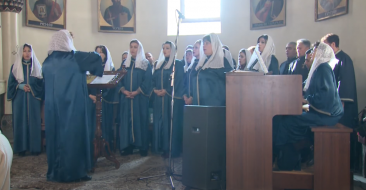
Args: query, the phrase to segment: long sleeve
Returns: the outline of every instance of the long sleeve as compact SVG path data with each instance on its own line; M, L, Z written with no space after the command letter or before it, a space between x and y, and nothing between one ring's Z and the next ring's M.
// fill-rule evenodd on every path
M357 93L356 89L356 85L354 68L352 60L347 56L342 62L339 69L339 94L342 101L347 102L355 102L356 93Z
M156 78L155 80L156 76L156 72L152 73L152 80L151 84L152 90L156 89Z
M311 92L306 98L310 105L311 105L319 109L321 109L321 107L323 107L325 101L328 97L328 95L331 89L332 83L330 82L332 82L329 74L325 74L321 79L319 76L321 73L319 70L318 71L316 74L318 76L314 76L311 80L312 85L316 86L315 87L315 92L314 90L312 94Z
M174 88L175 92L174 97L177 98L182 98L185 92L186 88L184 86L184 63L178 60L176 60L175 73L174 82L175 84ZM169 94L171 93L169 92L168 92Z
M43 96L44 92L43 79L34 78L30 81L32 81L30 84L31 92L32 94L35 98L40 100L43 99L44 95Z
M102 60L100 56L100 55L95 52L82 52L78 51L76 52L75 53L75 58L82 72L84 72L89 71L92 75L101 76L99 77L103 76L104 67L102 65Z
M271 60L270 67L269 65L268 71L271 72L271 70L273 75L278 75L280 74L279 69L279 65L278 61L276 57L272 55Z
M13 66L12 64L10 71L8 82L7 93L7 100L9 101L15 98L19 85L12 72Z
M305 97L309 104L311 109L313 109L318 112L329 115L338 114L343 111L343 109L339 97L336 86L336 84L333 72L329 65L327 63L323 63L323 64L319 66L313 74L308 90Z
M151 95L152 87L151 82L152 84L152 75L151 66L149 63L148 66L143 77L143 80L139 87L140 90L142 94L149 97Z

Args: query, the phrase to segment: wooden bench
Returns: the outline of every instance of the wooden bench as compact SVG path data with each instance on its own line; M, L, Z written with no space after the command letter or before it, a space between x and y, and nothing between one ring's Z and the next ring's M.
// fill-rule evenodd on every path
M303 189L326 190L348 190L352 189L352 176L350 170L350 134L353 130L341 124L334 125L336 126L311 127L312 132L314 132L314 172L308 172L301 171L291 172L273 171L273 190L294 189Z

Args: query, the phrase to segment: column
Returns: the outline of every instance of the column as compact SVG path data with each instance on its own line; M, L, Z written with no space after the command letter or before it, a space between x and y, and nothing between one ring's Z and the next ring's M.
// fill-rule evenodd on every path
M1 23L2 35L2 61L0 64L0 68L3 72L0 72L0 94L5 94L4 100L5 102L5 114L12 114L11 106L11 102L6 101L7 99L6 94L7 82L9 75L10 69L15 60L15 56L19 42L18 20L17 19L19 12L21 12L23 5L23 0L0 0Z

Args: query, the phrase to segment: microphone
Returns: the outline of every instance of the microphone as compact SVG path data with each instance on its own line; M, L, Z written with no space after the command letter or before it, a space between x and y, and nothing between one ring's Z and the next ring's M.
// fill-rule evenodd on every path
M178 12L179 16L179 18L185 19L185 16L177 9L175 10Z

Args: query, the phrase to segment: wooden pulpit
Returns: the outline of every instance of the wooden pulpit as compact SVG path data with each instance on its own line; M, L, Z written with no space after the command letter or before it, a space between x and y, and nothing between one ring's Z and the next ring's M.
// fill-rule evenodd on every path
M116 159L113 153L110 149L110 147L109 142L104 139L103 136L101 128L102 120L102 94L101 90L104 89L108 89L115 88L122 79L126 72L124 69L121 71L106 71L102 74L105 75L114 75L114 79L113 77L108 83L103 84L99 83L93 84L92 82L95 78L95 76L88 77L88 88L92 88L97 89L96 100L96 126L95 137L93 141L94 147L94 163L96 164L97 159L100 157L104 157L115 164L115 168L118 169L120 166L120 164Z
M301 75L264 75L261 73L249 72L226 73L226 174L226 190L273 190L272 159L272 120L275 115L300 115L302 112L302 80Z

